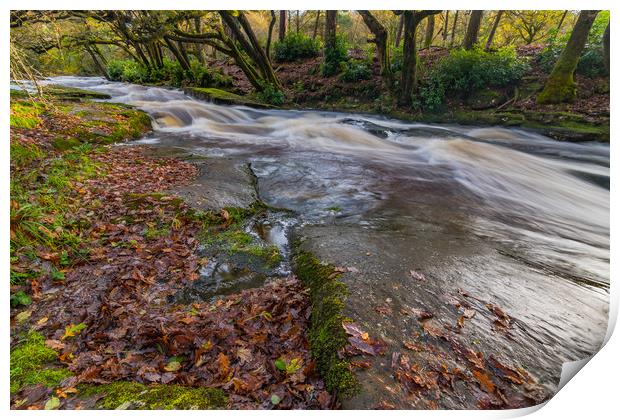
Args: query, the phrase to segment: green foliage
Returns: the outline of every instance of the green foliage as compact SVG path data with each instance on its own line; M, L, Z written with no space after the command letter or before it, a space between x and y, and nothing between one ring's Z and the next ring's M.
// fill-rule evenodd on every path
M20 291L10 296L10 303L11 307L16 307L21 305L25 306L29 305L32 301L32 300L29 295L27 295L24 291Z
M206 67L197 61L191 61L189 70L184 70L178 61L171 60L166 58L161 68L148 68L140 64L133 60L113 60L108 63L108 74L111 80L142 84L152 84L163 83L178 87L187 85L191 85L201 87L228 87L232 85L232 79L215 69Z
M362 80L368 80L371 76L371 71L369 66L366 62L359 60L352 60L345 62L341 62L341 73L340 77L342 81L349 82L356 82Z
M11 393L17 392L22 387L26 385L41 384L51 387L56 386L65 378L72 375L67 369L47 368L47 365L57 360L58 354L52 349L45 346L45 338L37 332L32 331L27 334L24 341L12 350L10 356L10 389Z
M278 106L284 105L285 100L285 96L283 92L272 84L265 84L262 91L258 92L257 97L263 102Z
M115 409L119 408L130 409L213 409L226 407L227 399L223 391L219 389L205 387L193 388L176 385L164 385L146 386L142 384L133 382L114 382L104 385L84 385L79 387L80 395L86 397L97 395L103 396L97 405L100 409Z
M454 95L463 97L477 90L492 87L504 87L518 82L529 68L528 64L517 56L513 48L504 48L492 53L477 48L470 50L458 50L451 52L449 56L440 59L431 69L428 75L421 85L419 94L421 106L427 109L436 109L442 104L446 95Z
M392 50L391 57L391 61L390 66L393 73L399 72L402 70L403 62L403 49L402 45L398 47L397 47Z
M274 46L274 58L276 62L289 62L318 56L320 51L320 44L318 40L315 40L303 33L289 32L282 41L276 42Z
M340 71L342 62L346 62L348 59L348 45L346 39L338 34L336 40L335 47L325 48L324 55L324 62L321 66L321 73L325 76L331 76L336 74Z

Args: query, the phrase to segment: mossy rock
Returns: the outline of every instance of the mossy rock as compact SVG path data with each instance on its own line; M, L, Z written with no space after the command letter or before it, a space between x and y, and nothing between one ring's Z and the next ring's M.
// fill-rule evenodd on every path
M215 104L234 105L239 105L260 108L272 108L274 107L255 100L220 89L214 88L208 88L188 87L183 90L186 94L195 98L215 103Z
M43 95L51 96L57 99L62 100L71 100L94 99L109 99L112 97L110 95L103 93L92 91L76 88L68 87L57 85L47 85L42 87Z
M78 146L83 143L79 139L67 137L59 137L52 140L52 144L56 150L61 151L65 151Z
M341 274L335 271L332 265L322 263L310 253L299 250L294 259L295 273L310 291L312 309L308 337L313 357L329 391L334 393L340 398L349 398L359 392L360 384L352 371L348 360L340 358L338 353L349 343L342 324L345 319L343 313L345 300L348 292L345 284L339 280Z
M487 109L494 108L502 104L507 100L507 96L504 92L500 90L490 89L485 89L474 92L467 97L465 101L466 105L475 110L482 110Z
M177 385L156 385L148 386L134 382L124 382L120 381L102 385L83 385L79 387L79 397L86 397L101 395L102 397L97 404L97 408L106 409L147 409L182 410L195 409L200 410L225 408L227 404L227 397L221 389L205 387L194 388Z

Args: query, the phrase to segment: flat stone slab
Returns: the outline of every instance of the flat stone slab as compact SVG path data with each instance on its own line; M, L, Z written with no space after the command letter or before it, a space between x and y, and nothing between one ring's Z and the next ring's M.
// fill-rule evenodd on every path
M254 185L254 178L247 164L233 159L221 158L213 159L209 157L196 162L200 171L200 175L188 185L175 189L174 192L183 198L190 206L200 210L212 210L217 211L226 207L247 207L256 201L257 197Z

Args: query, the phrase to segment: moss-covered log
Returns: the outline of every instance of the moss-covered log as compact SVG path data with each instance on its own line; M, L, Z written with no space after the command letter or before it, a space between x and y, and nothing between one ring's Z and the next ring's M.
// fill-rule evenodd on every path
M342 324L345 319L343 314L344 304L347 294L347 287L343 282L339 281L340 273L336 272L333 266L322 263L311 254L306 252L298 252L295 258L295 271L298 276L310 290L312 308L310 329L308 334L312 355L328 389L340 398L348 398L359 392L360 386L355 376L352 372L348 361L338 355L348 343L347 337Z

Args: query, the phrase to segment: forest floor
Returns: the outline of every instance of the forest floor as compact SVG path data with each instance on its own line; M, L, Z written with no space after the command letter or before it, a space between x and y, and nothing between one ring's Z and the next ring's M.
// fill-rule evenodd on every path
M275 257L272 251L250 246L238 226L251 210L230 208L215 212L198 212L167 190L186 184L198 175L197 166L177 160L150 156L145 146L111 144L140 137L151 129L147 115L123 105L89 101L90 94L75 90L49 89L46 98L33 101L15 91L11 98L11 407L17 409L96 408L336 408L336 397L327 392L311 358L307 334L311 306L307 288L295 277L283 278L209 302L187 302L175 297L197 278L206 258L199 249L209 238L226 238L219 246L230 252L247 252L267 264Z
M338 76L326 77L320 74L321 57L289 63L276 63L275 70L283 84L288 101L286 107L321 109L352 112L375 113L405 120L453 124L514 126L533 129L558 140L581 141L595 140L609 142L609 77L592 78L576 75L578 94L576 101L571 104L539 105L535 102L536 94L541 91L548 75L535 59L544 47L535 45L518 48L518 56L528 59L531 69L518 86L504 89L489 89L461 98L448 98L442 109L434 112L413 111L396 105L379 75L378 64L375 59L371 79L345 83ZM247 94L253 89L239 68L227 62L217 61L217 65L233 78L234 88L238 93ZM423 68L449 53L446 48L434 47L418 52ZM364 51L351 51L351 57L358 59L365 59Z

